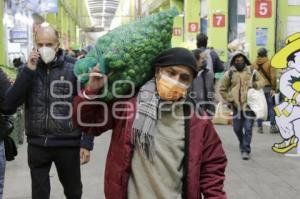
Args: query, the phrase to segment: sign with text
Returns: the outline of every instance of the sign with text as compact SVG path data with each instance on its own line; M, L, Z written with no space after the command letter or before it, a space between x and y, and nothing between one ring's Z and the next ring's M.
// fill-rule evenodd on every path
M28 33L26 29L24 30L10 30L10 42L15 43L27 43L28 41Z
M182 34L182 29L177 27L178 28L173 28L173 36L181 36Z
M268 35L268 29L266 28L256 28L256 46L265 46L267 45Z
M225 15L221 14L214 14L213 17L213 27L225 27Z
M199 30L199 24L197 23L189 23L188 27L188 31L191 32L198 32Z
M258 1L258 0L255 3L255 17L258 18L268 18L272 17L272 1L270 0L262 0Z

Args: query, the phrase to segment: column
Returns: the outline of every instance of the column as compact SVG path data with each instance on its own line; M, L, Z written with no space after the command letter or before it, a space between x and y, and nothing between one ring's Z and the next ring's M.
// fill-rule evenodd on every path
M176 47L183 46L184 40L184 22L183 5L183 1L179 0L170 0L170 7L171 7L175 6L179 12L180 14L180 15L175 17L174 20L173 29L173 33L172 42L171 40L172 47Z
M187 48L194 49L196 48L196 35L198 34L200 25L200 1L198 0L185 0L184 3L184 28L185 26L184 33L184 40Z
M227 60L227 56L228 34L228 0L209 0L207 1L208 9L208 45L209 47L213 47L217 53L218 53L221 60L225 61Z
M275 27L276 5L276 0L247 0L246 7L246 49L245 49L251 61L255 60L257 54L257 50L262 47L265 47L268 51L269 58L274 54L275 46Z

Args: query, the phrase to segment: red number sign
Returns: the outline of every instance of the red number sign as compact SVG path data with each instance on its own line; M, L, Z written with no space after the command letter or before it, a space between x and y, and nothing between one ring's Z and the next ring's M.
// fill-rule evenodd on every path
M181 36L182 33L181 28L173 28L173 35L176 36Z
M189 29L189 32L198 32L199 31L199 27L198 23L189 23L189 27L188 25Z
M225 15L219 14L214 14L213 17L213 26L216 27L225 27Z
M258 1L258 0L255 3L255 17L260 18L268 18L272 17L272 1L270 0L262 0Z

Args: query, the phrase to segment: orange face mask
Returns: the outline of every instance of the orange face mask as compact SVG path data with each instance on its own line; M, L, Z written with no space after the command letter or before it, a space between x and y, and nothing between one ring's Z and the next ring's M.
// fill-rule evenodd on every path
M158 93L161 99L163 100L172 101L176 101L182 97L186 95L187 89L189 86L186 85L178 81L171 78L164 74L161 74L159 79L156 80L156 84Z

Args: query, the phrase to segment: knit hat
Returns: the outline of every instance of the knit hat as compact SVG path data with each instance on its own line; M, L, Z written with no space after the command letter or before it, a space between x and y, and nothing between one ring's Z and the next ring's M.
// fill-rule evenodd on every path
M165 51L159 55L156 59L154 63L155 67L159 67L176 66L183 65L188 67L192 69L195 78L198 72L197 69L197 63L195 58L193 54L188 50L184 48L180 48L178 47L176 48L171 48Z
M267 55L268 53L266 48L260 48L260 50L259 48L257 52L258 56L259 57L267 57Z

